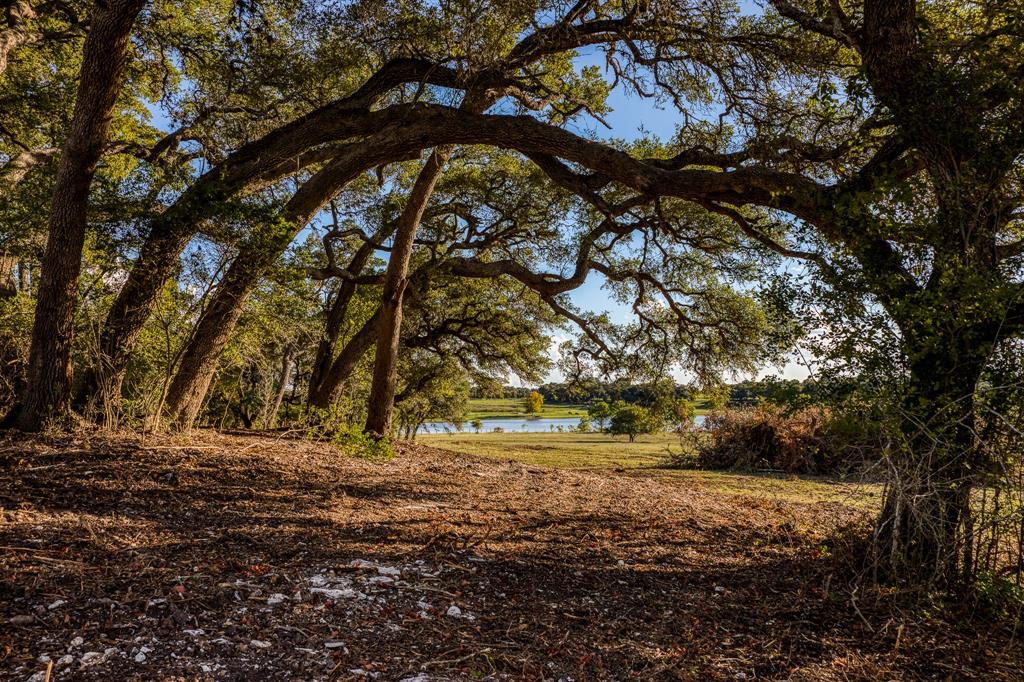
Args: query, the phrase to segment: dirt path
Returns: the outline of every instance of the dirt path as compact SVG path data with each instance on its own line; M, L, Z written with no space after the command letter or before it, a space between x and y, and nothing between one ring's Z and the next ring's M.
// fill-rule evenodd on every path
M52 661L51 679L120 680L267 679L494 680L1022 679L1000 634L959 634L941 621L895 616L882 599L863 597L855 610L829 555L827 536L855 515L839 504L804 505L682 488L670 481L605 472L555 470L472 458L421 446L404 447L390 463L370 463L300 441L201 433L186 446L170 440L105 439L96 441L5 443L0 452L0 679L43 680Z

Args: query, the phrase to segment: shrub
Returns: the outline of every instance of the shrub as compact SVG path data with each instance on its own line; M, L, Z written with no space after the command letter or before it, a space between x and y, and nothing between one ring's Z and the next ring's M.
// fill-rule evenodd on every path
M619 409L612 415L609 430L612 435L628 435L630 443L634 441L637 435L657 432L662 426L660 418L644 407L632 405L628 405Z
M388 438L377 438L364 432L358 425L346 422L335 407L330 409L312 409L305 417L303 425L307 437L313 440L327 442L355 456L373 460L389 460L395 455Z
M790 473L813 474L837 473L877 460L882 456L877 428L854 422L853 417L836 415L826 409L814 407L788 414L778 407L764 404L757 407L718 411L708 415L705 425L710 434L698 451L699 466L714 469L765 469L780 470Z

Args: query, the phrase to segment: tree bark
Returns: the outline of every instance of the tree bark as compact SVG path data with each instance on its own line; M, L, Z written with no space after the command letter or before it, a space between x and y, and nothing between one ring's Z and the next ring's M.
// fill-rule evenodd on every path
M106 3L96 3L84 47L78 90L68 137L63 147L57 171L51 208L48 239L42 262L31 350L28 381L16 426L22 430L35 431L50 423L64 420L70 416L73 328L86 226L86 213L90 186L106 140L124 68L129 58L129 38L136 19L144 4L144 0L113 1Z
M365 432L384 437L390 435L394 399L396 388L397 360L402 318L402 305L415 236L427 204L452 152L451 147L442 147L434 150L418 176L399 221L385 277L377 334L376 352Z
M209 305L204 310L183 354L164 403L164 412L170 424L188 430L198 414L215 373L220 355L243 311L243 304L253 290L243 264L236 260L225 275Z
M337 399L341 387L355 369L359 361L374 344L378 330L382 312L379 307L375 313L348 342L333 362L315 391L309 396L308 403L309 408L328 409Z
M12 298L17 295L19 289L15 271L18 265L18 258L4 253L0 253L0 299Z
M330 374L335 357L336 346L341 336L344 323L347 317L349 303L357 290L357 283L346 279L340 285L327 316L323 335L318 345L311 373L307 395L307 405L313 405L314 397L321 394L322 386ZM367 243L360 246L350 261L347 270L354 275L360 275L373 253L374 249L373 244ZM378 239L387 239L390 235L390 231L380 234Z
M903 442L896 444L889 456L890 476L875 534L882 571L892 577L921 584L951 587L961 575L962 560L969 551L962 529L970 513L969 504L972 487L981 468L975 425L975 391L990 354L990 345L982 340L990 335L983 331L964 330L951 336L932 334L929 339L913 334L905 351L911 360L909 388L903 400L901 421Z

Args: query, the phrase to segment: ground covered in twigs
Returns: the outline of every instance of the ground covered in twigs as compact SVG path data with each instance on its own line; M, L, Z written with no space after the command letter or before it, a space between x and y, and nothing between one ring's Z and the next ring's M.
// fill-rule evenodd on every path
M1021 679L1019 650L1005 631L958 627L929 615L895 610L891 600L868 593L852 599L828 538L858 514L839 502L801 502L683 486L675 479L603 470L573 471L476 458L422 446L403 446L392 462L367 462L306 441L198 433L189 441L129 438L0 441L0 679L113 680L492 680Z

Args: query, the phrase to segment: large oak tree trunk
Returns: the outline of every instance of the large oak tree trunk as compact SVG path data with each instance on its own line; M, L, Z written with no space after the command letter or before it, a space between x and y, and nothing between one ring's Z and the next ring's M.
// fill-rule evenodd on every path
M907 355L911 359L908 389L902 403L901 425L902 441L894 445L889 457L890 475L875 535L882 570L893 577L922 584L953 585L961 575L970 547L966 525L969 521L971 490L981 469L975 425L975 391L991 351L991 343L987 334L964 331L952 336L938 335L924 339L916 338L908 344Z
M179 231L164 239L147 239L126 281L107 314L106 321L100 334L98 356L84 373L75 397L75 404L80 409L91 401L95 402L95 411L100 414L115 414L119 412L120 398L129 359L145 323L155 308L165 285L179 267L179 256L193 235L192 229L185 232ZM160 228L168 218L160 216L151 232L163 232Z
M302 228L349 182L361 173L367 165L391 159L387 149L378 148L369 153L340 156L304 184L284 209L281 222L273 226L268 239L257 239L238 254L203 314L183 356L165 402L165 413L173 427L189 429L201 408L222 352L242 313L245 301Z
M97 397L101 403L118 403L129 359L142 329L157 304L162 290L179 266L180 255L201 226L224 202L248 189L264 186L301 169L333 158L361 171L380 165L411 158L422 148L396 133L367 149L356 142L339 152L323 143L383 130L366 130L359 127L358 117L394 87L410 80L417 82L426 76L422 60L400 59L391 61L351 95L296 120L244 146L200 178L165 212L155 218L135 264L109 312L100 336L100 356L82 379L75 403L82 405ZM405 121L396 121L391 124L399 131ZM116 411L115 405L106 410Z
M48 239L42 262L31 350L28 381L16 425L23 430L38 430L46 424L70 417L73 327L86 226L86 213L90 186L105 143L124 68L129 58L129 40L133 25L144 4L144 0L111 1L95 4L85 44L74 111L57 170L50 216Z
M390 435L394 399L396 388L397 360L402 318L402 305L405 289L408 283L408 274L415 236L428 202L452 152L450 147L434 149L418 176L399 221L385 277L381 306L381 317L378 325L376 352L365 432L382 436Z
M241 314L244 302L302 228L345 186L368 168L408 158L410 153L399 144L382 143L371 148L356 146L338 153L333 160L302 185L283 210L280 221L270 228L270 233L243 248L233 262L207 308L183 356L165 405L165 412L178 427L189 428L204 399L221 353ZM119 401L129 356L142 329L157 302L161 288L178 265L178 257L195 230L183 230L179 227L156 239L150 239L133 268L129 278L108 315L101 337L99 362L82 384L80 395L82 401L99 392L101 405Z

